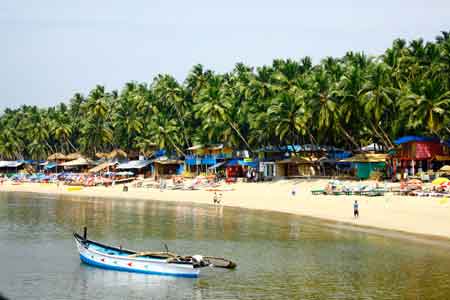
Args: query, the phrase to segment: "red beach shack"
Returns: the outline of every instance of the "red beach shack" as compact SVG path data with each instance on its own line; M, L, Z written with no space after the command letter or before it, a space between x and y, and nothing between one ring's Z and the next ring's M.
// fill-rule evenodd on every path
M397 174L402 174L403 177L406 172L409 176L413 176L418 172L425 172L433 169L437 169L437 164L435 167L434 162L442 161L450 158L447 146L438 138L413 136L406 136L395 140L395 144L399 146L392 157L391 165L394 177Z

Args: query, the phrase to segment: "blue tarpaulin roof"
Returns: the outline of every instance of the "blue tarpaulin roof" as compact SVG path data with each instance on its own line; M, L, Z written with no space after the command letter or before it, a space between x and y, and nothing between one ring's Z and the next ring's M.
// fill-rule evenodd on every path
M225 164L227 162L223 161L218 163L217 163L207 168L209 169L209 170L218 168L219 167Z
M57 166L57 163L53 162L49 162L44 168L46 170L52 169L53 168Z
M161 149L157 151L156 151L154 155L158 158L159 157L166 155L166 151L165 149Z
M239 166L240 164L239 162L243 160L235 159L231 159L233 160L228 161L226 165L229 167L235 166Z
M239 165L244 166L252 167L253 168L257 168L258 164L258 162L256 161L239 161Z
M20 162L22 162L26 164L33 164L37 162L36 160L20 160Z
M258 166L258 162L256 161L250 161L246 162L246 161L238 159L235 159L228 161L226 165L227 167L240 166L247 166L255 168Z
M411 142L440 142L440 140L439 138L431 137L411 136L405 136L395 140L394 143L398 145Z

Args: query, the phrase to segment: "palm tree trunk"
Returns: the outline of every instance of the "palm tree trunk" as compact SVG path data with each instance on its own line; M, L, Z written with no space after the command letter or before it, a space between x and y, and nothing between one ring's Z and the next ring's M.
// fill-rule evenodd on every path
M172 139L168 136L168 139L171 143L174 148L180 153L184 156L186 156L186 154L176 145Z
M386 140L388 143L390 148L393 148L394 146L390 138L387 134L378 123L377 126L380 130L382 134L383 134L386 139Z
M346 138L357 148L361 147L360 146L354 139L344 128L340 123L341 122L336 122L338 127L343 133Z
M375 124L371 121L369 121L370 127L371 125L372 130L380 139L383 144L386 148L389 148L388 144L386 142L385 138L380 134L376 128Z
M234 126L230 120L228 122L231 127L233 128L240 138L245 144L250 152L252 152L251 148L247 141L245 139L241 134L238 129Z
M78 149L71 143L70 139L67 139L68 144L70 145L75 152L78 152Z
M318 145L317 141L309 129L310 128L305 128L310 140L311 144L314 145Z

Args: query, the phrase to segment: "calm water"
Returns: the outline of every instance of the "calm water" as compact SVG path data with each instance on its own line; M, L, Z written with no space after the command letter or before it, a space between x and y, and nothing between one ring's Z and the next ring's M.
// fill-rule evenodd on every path
M450 299L450 250L446 248L332 227L307 219L289 215L238 209L183 205L148 201L132 201L77 198L24 194L0 193L0 292L12 299L308 299ZM82 225L88 225L91 238L130 248L162 250L165 242L171 251L187 254L197 253L229 257L238 262L238 269L234 271L204 272L199 279L187 279L108 271L87 266L80 262L71 234L75 230L81 231Z

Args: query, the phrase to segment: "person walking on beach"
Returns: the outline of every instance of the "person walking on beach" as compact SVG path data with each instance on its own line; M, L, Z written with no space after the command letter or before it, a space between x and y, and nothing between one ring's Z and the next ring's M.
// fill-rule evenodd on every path
M214 192L213 201L214 205L215 204L219 203L219 198L218 200L217 192Z
M356 199L353 205L354 211L354 218L359 218L359 205L357 201Z

